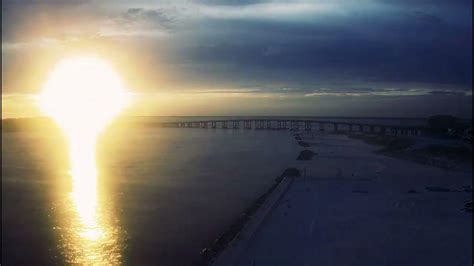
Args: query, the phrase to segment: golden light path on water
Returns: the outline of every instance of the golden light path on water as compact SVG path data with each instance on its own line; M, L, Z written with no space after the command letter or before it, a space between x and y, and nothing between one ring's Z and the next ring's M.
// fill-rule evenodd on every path
M113 222L113 214L106 206L102 206L100 199L107 195L101 195L98 188L98 176L96 162L96 143L99 135L113 118L121 111L129 100L119 77L108 63L98 58L92 57L74 57L62 60L54 67L47 80L39 97L39 105L44 113L54 119L56 123L60 126L68 140L69 146L70 175L72 184L69 198L67 202L62 203L68 215L64 215L61 228L61 248L68 263L86 265L116 265L121 264L122 248L119 242L119 230Z

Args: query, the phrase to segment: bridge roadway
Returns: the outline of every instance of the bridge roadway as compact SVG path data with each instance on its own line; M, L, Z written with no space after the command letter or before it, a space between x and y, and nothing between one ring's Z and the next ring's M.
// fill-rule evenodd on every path
M298 130L303 129L307 131L318 130L331 131L369 132L375 134L400 135L422 135L426 132L425 127L416 126L387 125L364 123L342 122L338 121L338 122L318 120L309 120L279 119L230 119L226 120L215 120L193 121L169 122L164 122L160 125L164 127L183 128L238 129L271 130Z

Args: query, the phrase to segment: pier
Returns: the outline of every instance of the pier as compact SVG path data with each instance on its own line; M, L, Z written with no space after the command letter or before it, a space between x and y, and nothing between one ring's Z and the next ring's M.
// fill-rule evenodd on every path
M387 125L364 123L317 120L301 119L297 120L291 119L229 119L227 120L216 120L194 121L168 122L162 122L160 126L174 128L198 128L207 129L258 130L288 130L297 131L301 130L308 131L322 131L345 132L365 132L373 134L409 136L415 136L424 135L427 127L417 126Z

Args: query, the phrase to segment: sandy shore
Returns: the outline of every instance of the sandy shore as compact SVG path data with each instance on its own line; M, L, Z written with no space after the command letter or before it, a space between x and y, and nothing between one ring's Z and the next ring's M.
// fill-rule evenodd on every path
M294 162L301 169L306 169L306 177L298 177L288 184L284 194L270 199L271 211L263 209L263 214L258 212L250 223L243 230L252 232L251 236L235 239L217 259L213 265L472 265L472 214L464 210L465 203L472 202L472 170L457 171L386 156L377 152L380 148L343 135L317 134L313 137L302 135L301 140L311 145L300 150L312 150L315 154L311 160Z

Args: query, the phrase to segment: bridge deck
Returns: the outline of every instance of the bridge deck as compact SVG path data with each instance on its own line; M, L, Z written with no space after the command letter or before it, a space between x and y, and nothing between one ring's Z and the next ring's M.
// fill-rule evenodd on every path
M353 131L366 132L395 135L420 135L424 134L426 128L421 126L388 125L342 121L317 120L303 119L286 119L277 118L273 119L239 119L190 121L170 122L164 122L159 124L165 127L188 128L236 129L251 129L264 130L262 129L273 130L277 129L280 130L289 129L296 130L303 129L309 131L314 130Z

